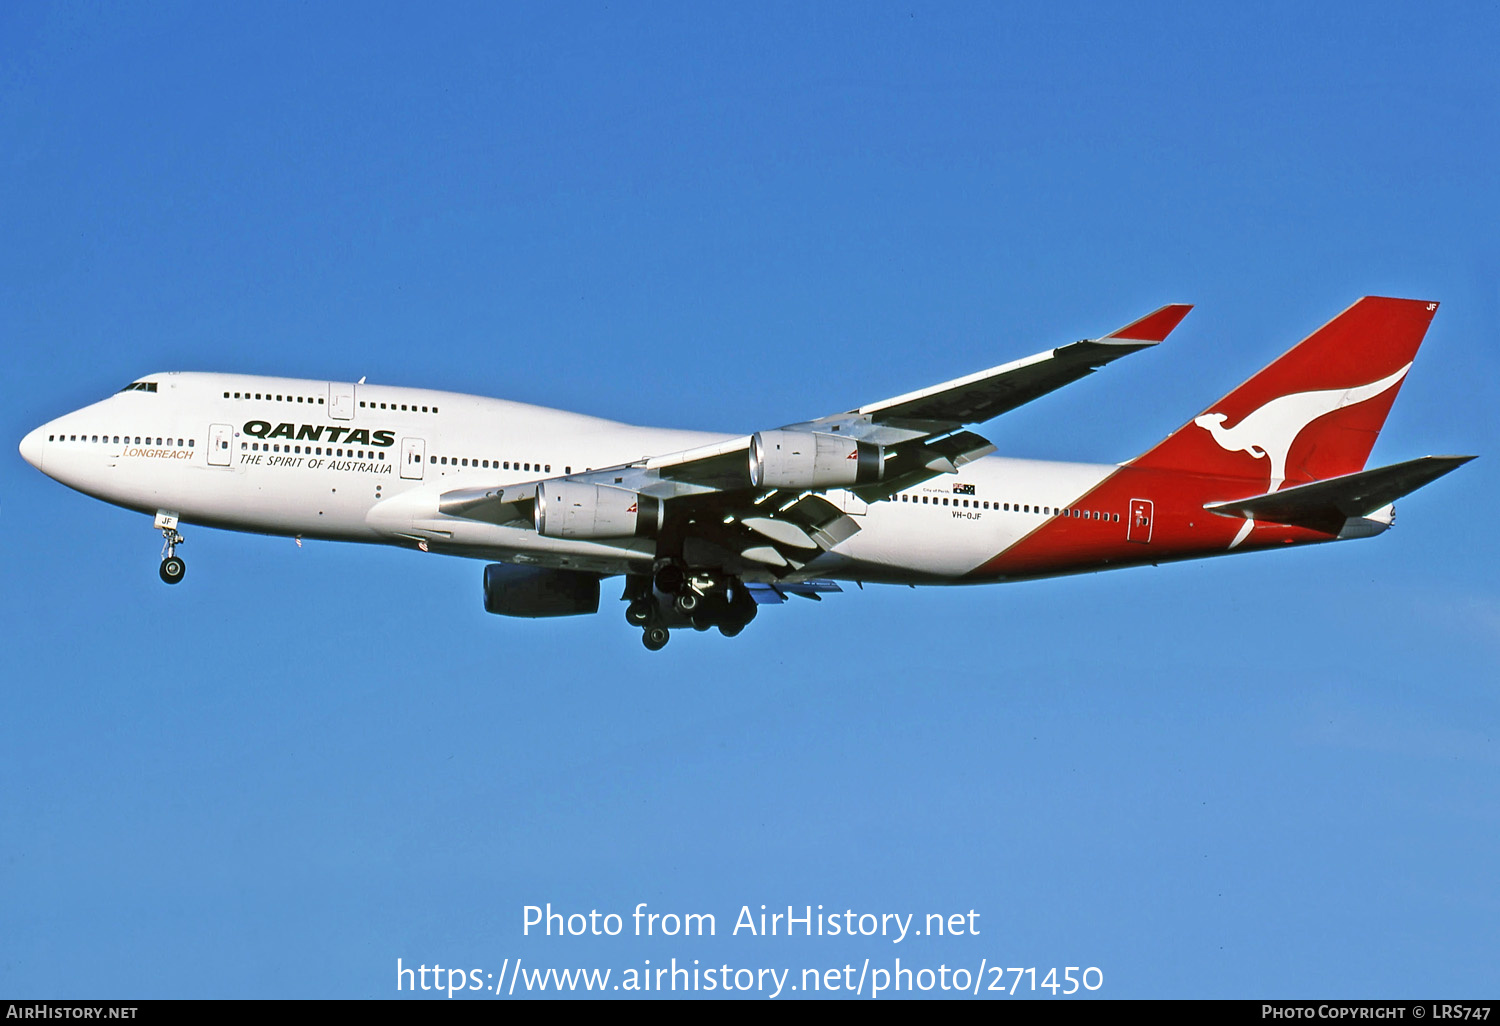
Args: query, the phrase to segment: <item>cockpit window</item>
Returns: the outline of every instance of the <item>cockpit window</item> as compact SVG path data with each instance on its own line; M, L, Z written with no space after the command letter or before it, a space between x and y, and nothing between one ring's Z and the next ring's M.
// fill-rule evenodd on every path
M121 392L134 390L157 393L157 382L137 381L129 384L120 390Z

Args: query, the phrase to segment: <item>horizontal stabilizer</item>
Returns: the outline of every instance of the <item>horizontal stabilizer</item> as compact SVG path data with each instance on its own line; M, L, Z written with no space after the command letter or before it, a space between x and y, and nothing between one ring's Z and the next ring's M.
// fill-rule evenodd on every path
M1323 529L1340 524L1346 519L1365 516L1448 473L1475 457L1471 456L1428 456L1396 464L1286 488L1270 493L1237 500L1207 504L1204 509L1221 516L1308 526Z

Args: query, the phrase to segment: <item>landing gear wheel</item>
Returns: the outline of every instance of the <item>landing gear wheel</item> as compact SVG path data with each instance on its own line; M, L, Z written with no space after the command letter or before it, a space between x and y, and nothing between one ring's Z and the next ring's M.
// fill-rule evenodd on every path
M675 599L674 605L677 611L684 615L691 615L700 607L701 597L693 591L685 591Z
M637 599L630 603L625 614L627 622L635 626L645 626L650 620L653 610L653 603L648 599Z
M736 636L743 631L746 624L738 622L731 624L719 624L719 630L722 636L731 638Z
M176 530L178 519L176 514L158 510L153 525L161 531L163 537L162 560L159 571L162 581L168 584L177 584L185 574L185 563L175 555L176 546L183 543L184 539Z
M669 640L671 634L667 628L658 626L645 628L643 635L643 644L649 651L657 651L663 648Z

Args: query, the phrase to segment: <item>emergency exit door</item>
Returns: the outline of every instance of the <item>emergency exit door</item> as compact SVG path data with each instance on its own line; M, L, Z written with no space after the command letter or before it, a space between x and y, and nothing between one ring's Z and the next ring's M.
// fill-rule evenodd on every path
M1142 543L1150 543L1152 534L1153 504L1151 500L1137 499L1131 499L1129 503L1129 522L1127 530L1127 540Z
M403 438L402 447L401 477L409 479L422 479L424 475L423 466L425 462L425 443L423 439L417 438Z
M349 420L354 418L355 394L356 385L349 383L330 383L329 388L329 415L332 419L343 420Z
M209 438L208 463L213 466L229 466L232 461L232 447L233 429L231 425L221 424L215 424L210 427Z

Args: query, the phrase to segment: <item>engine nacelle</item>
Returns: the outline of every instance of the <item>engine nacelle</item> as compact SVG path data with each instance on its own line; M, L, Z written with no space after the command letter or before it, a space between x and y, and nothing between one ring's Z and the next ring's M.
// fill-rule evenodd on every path
M881 446L830 433L775 430L759 432L752 437L749 455L749 471L754 487L809 489L838 488L881 481L884 470L884 454Z
M538 486L534 523L537 532L543 536L564 539L595 539L637 537L656 537L661 527L664 508L659 500L627 489L561 480L547 480Z
M516 617L535 618L597 613L600 599L600 578L596 575L582 572L503 564L489 564L485 569L483 577L485 609L491 613Z

